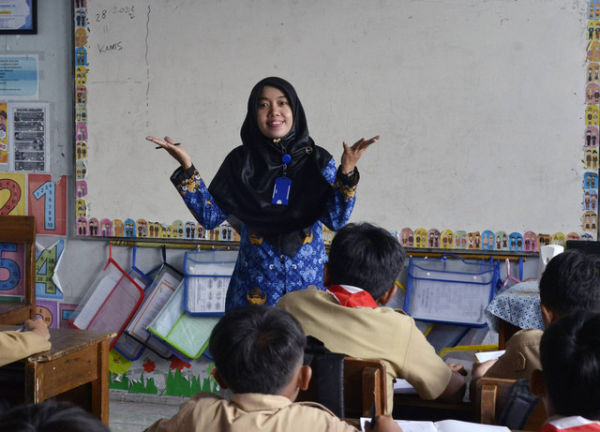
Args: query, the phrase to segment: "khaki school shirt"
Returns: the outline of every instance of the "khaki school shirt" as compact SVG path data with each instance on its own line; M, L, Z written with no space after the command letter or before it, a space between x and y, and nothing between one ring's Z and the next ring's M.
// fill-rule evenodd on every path
M277 305L291 313L301 324L306 334L320 339L330 351L367 359L380 359L385 363L387 375L387 414L391 414L393 406L393 379L397 377L403 378L413 385L422 399L435 399L441 395L450 381L452 373L450 369L438 355L415 324L414 320L400 311L385 307L374 308L362 307L352 308L340 305L331 294L312 287L307 289L293 292L281 298Z
M29 331L20 332L14 331L5 331L0 333L0 366L2 366L27 357L36 353L49 350L52 344L43 337L33 332Z
M537 369L541 370L540 353L539 349L541 338L543 334L542 330L533 329L531 330L521 330L512 335L507 342L505 349L506 352L487 370L484 376L490 377L510 379L520 379L524 378L529 379L533 370Z
M287 397L276 395L269 395L252 393L238 394L233 394L230 401L210 393L200 393L182 405L178 413L170 419L161 419L149 427L145 432L213 432L231 431L248 432L260 431L269 432L319 432L323 431L340 432L356 432L357 430L334 415L326 408L321 405L310 402L302 402L292 403Z

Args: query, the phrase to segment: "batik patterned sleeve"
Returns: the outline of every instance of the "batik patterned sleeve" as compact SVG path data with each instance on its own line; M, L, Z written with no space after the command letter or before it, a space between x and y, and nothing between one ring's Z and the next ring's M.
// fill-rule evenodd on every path
M322 173L325 179L333 186L334 192L328 203L326 212L319 220L332 230L336 231L344 226L349 220L355 204L356 198L356 190L359 179L359 175L357 167L350 175L343 175L340 169L336 169L335 161L332 158Z
M179 168L171 175L171 180L182 197L185 203L198 222L206 229L211 229L222 223L228 216L215 202L195 167L193 165L186 170Z

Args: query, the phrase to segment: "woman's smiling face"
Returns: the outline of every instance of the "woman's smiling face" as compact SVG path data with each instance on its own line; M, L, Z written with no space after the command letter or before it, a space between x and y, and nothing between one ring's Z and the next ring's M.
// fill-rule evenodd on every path
M289 133L293 124L293 115L291 107L286 96L280 89L269 86L265 86L262 91L258 99L257 116L257 121L258 127L261 133L268 138L273 139L282 138Z

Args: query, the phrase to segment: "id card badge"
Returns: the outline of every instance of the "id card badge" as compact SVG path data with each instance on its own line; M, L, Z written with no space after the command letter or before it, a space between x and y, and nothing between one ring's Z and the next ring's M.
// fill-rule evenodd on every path
M291 186L291 179L287 177L279 177L275 179L275 184L273 192L272 204L283 205L287 205L288 203L289 194Z

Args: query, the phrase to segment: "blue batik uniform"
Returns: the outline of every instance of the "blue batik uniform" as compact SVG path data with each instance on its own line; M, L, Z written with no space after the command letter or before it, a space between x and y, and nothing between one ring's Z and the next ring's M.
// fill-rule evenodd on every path
M227 293L226 310L251 303L275 305L280 298L287 293L313 285L323 287L323 265L327 260L322 231L322 223L335 232L348 222L355 203L356 189L359 177L357 169L349 176L338 173L332 157L321 173L334 190L322 216L312 227L310 234L305 238L304 243L292 258L280 252L268 243L264 238L253 232L242 222L240 236L240 251ZM187 170L177 169L171 179L197 221L206 229L213 229L229 217L215 202L196 169L193 166Z

